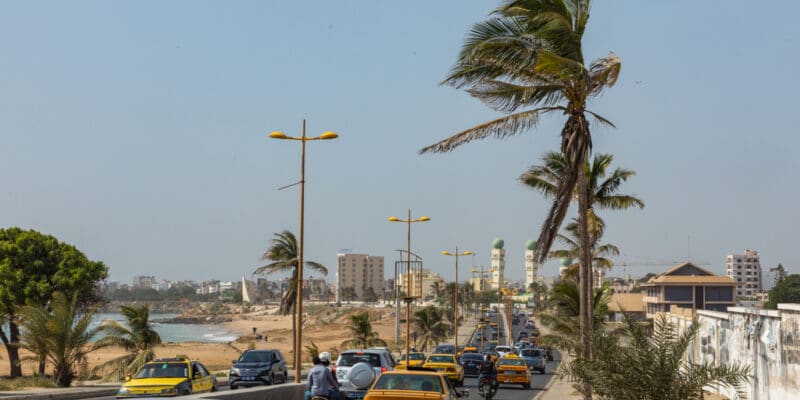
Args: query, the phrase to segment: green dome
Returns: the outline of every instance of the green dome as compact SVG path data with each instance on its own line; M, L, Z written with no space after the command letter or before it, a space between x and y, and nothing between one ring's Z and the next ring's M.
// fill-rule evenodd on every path
M504 245L504 243L503 239L499 238L495 238L492 244L492 245L494 249L503 249Z
M572 265L573 261L573 259L569 257L564 257L560 259L560 262L561 266L568 267Z
M535 240L528 240L526 243L526 249L529 250L535 250L537 243Z

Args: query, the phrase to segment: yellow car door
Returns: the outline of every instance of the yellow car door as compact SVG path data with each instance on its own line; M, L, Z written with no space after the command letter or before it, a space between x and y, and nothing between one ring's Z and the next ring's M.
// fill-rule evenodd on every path
M196 362L192 362L192 392L195 393L210 392L212 388L212 382L211 377L207 370L203 366Z

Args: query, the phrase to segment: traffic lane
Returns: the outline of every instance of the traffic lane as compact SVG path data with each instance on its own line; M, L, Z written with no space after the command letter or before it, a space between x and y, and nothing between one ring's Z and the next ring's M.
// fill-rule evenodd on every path
M523 389L519 384L512 385L508 384L501 384L497 393L493 398L495 400L529 400L540 393L553 378L558 365L558 361L548 362L546 374L534 373L531 374L531 389ZM466 377L464 383L464 389L469 389L469 399L482 399L478 392L477 377Z
M116 400L116 396L107 396L103 397L98 397L86 398L83 400ZM225 386L220 385L218 388L218 391L225 391L229 390L229 386L225 385Z

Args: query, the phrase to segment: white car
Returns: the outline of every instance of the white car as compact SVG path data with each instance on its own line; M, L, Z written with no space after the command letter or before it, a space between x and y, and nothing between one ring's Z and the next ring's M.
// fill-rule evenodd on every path
M499 355L501 358L504 357L508 354L513 352L512 348L508 346L496 346L495 350Z

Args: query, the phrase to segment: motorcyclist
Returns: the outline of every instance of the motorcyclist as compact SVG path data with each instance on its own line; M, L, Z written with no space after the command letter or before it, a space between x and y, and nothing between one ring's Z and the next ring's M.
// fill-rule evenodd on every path
M305 397L307 400L315 397L320 398L331 399L335 396L338 396L338 383L332 373L323 363L319 356L314 356L313 359L314 367L309 371L306 389Z
M479 371L478 382L481 382L482 378L486 377L486 378L490 379L492 386L496 386L497 370L495 363L492 360L490 354L485 354L484 359L480 366Z

